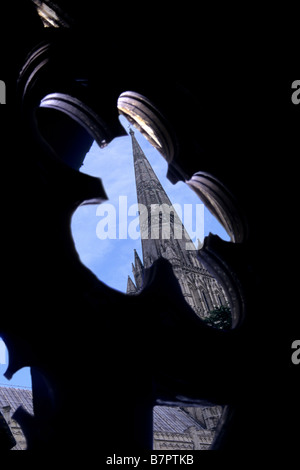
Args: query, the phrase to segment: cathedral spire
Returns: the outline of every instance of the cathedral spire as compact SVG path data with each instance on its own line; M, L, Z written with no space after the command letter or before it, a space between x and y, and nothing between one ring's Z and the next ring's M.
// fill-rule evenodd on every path
M147 208L147 217L140 218L140 226L142 235L142 249L144 266L148 267L152 264L154 260L162 256L168 258L167 253L176 252L184 264L189 264L189 259L187 251L187 246L192 247L193 243L183 226L181 221L170 200L139 144L132 129L129 130L132 141L133 156L137 197L138 203ZM172 250L166 250L167 245L172 245ZM176 237L174 237L174 231L176 227Z
M184 297L197 314L202 317L206 316L208 311L213 309L214 305L224 304L226 297L223 290L200 263L195 248L178 215L138 142L132 129L129 130L132 141L133 156L137 197L139 205L139 215L143 262L143 264L135 249L134 256L134 263L132 267L135 283L128 277L127 294L137 294L143 287L144 268L150 267L154 261L161 257L166 258L172 265L173 271L179 282Z

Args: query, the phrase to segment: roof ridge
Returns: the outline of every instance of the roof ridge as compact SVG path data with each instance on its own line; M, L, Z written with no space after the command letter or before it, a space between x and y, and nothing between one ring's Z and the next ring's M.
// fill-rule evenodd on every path
M32 392L32 388L28 386L19 385L15 385L5 384L0 383L0 388L8 388L13 389L28 390Z

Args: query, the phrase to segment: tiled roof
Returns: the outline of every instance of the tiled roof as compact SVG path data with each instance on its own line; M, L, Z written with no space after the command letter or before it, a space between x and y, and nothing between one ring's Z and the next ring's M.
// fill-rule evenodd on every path
M153 425L155 432L167 432L184 433L189 427L194 426L200 430L204 429L199 422L194 419L187 413L179 407L161 406L155 406L153 415L154 421ZM5 406L10 405L11 407L11 414L13 414L19 406L23 406L25 410L33 415L32 391L28 389L15 388L11 387L0 386L0 409Z
M32 391L28 389L24 389L11 387L0 386L0 409L5 406L9 405L11 408L11 414L13 414L19 406L23 406L23 408L31 414L33 414Z
M187 430L188 428L195 427L197 431L203 431L204 429L198 421L196 420L183 409L179 407L161 406L155 406L153 413L153 429L155 433L170 433L183 435ZM23 406L25 410L33 415L32 391L27 389L0 386L0 409L10 404L11 410L11 414L13 414L19 406Z
M159 406L154 407L153 421L153 426L154 432L167 432L184 433L189 427L194 426L198 430L202 430L204 429L199 422L193 419L190 415L180 408L179 407Z

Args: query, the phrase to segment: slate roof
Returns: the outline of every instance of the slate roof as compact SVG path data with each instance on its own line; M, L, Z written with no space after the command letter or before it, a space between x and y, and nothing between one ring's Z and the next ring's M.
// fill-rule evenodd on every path
M203 429L199 422L193 419L192 417L179 407L157 406L154 409L153 419L154 417L154 431L161 432L167 432L184 433L187 428L194 426L198 429ZM28 389L0 386L0 409L4 406L10 405L11 409L11 414L13 414L19 406L23 406L25 410L32 414L33 414L32 391Z
M23 408L31 414L33 414L32 391L29 389L25 389L10 387L0 386L0 409L5 406L9 405L11 408L11 414L13 414L19 406L23 406Z
M178 434L184 435L187 431L187 430L193 426L198 431L202 431L207 432L203 426L183 409L179 407L163 406L155 406L153 412L153 429L154 433L170 433L180 435ZM28 389L15 388L13 387L0 386L0 409L8 405L11 407L11 416L19 406L23 406L25 410L33 415L32 391ZM18 446L15 446L14 450L18 450Z
M179 407L159 406L154 407L153 420L153 426L154 432L161 432L184 433L189 427L194 426L198 430L202 430L204 429L199 422L194 419L187 413Z
M153 415L154 421L154 431L161 432L167 432L184 433L189 427L194 426L200 430L204 429L199 422L194 419L180 407L160 406L155 406ZM13 414L19 406L23 406L25 410L32 414L33 414L32 391L28 389L0 386L0 409L4 406L11 405L11 414Z

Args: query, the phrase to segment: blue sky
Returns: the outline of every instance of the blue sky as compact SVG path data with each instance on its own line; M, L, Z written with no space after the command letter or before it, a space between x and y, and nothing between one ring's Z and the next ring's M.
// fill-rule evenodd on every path
M82 262L101 280L110 286L125 293L128 274L131 275L131 264L133 260L133 251L135 247L141 257L141 241L128 239L124 240L116 239L99 240L96 233L97 225L102 218L97 214L97 205L83 205L78 208L73 215L72 222L72 232L76 247ZM119 196L127 196L128 206L137 202L133 163L131 136L126 136L113 140L106 149L101 149L94 143L84 162L81 171L94 176L101 177L105 189L110 202L115 208L118 217ZM197 196L185 183L179 182L174 186L166 177L167 169L167 163L159 153L139 132L135 130L135 136L173 204L193 204L193 214L196 213L196 204L202 204ZM216 233L222 238L229 240L227 233L211 214L204 208L204 236L210 232ZM120 118L127 132L128 126L126 119ZM128 216L128 223L135 218Z
M22 369L16 373L10 381L5 378L3 374L4 374L7 368L8 362L8 352L3 341L2 341L0 337L0 385L9 385L25 387L31 387L31 383L30 370L28 367Z
M82 262L102 281L108 285L123 292L126 291L128 274L132 275L131 264L134 259L134 247L138 252L141 258L141 241L129 239L109 239L101 240L97 235L97 226L101 219L99 212L99 205L82 205L73 214L71 226L72 233L76 248ZM84 173L101 178L108 197L108 202L114 206L118 216L119 196L127 196L128 207L137 202L133 163L131 139L130 135L113 140L105 149L100 149L94 142L80 170ZM135 136L173 204L193 204L193 208L201 202L194 192L182 182L172 185L166 177L167 169L167 164L163 158L139 132L135 130ZM29 368L22 369L8 382L3 375L7 367L8 357L0 338L0 384L27 386L31 385ZM227 233L211 214L204 207L204 236L210 232L215 233L225 240L229 240ZM122 116L120 120L128 133L128 123ZM128 217L128 223L137 217Z

